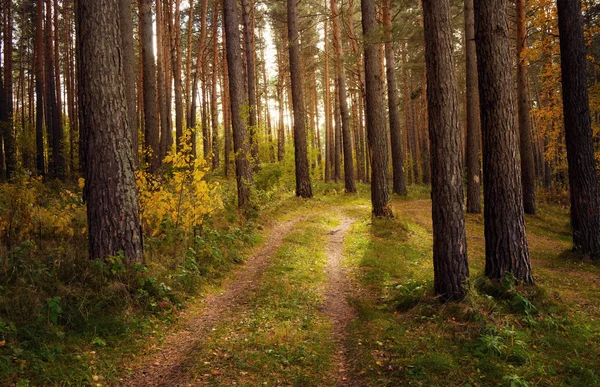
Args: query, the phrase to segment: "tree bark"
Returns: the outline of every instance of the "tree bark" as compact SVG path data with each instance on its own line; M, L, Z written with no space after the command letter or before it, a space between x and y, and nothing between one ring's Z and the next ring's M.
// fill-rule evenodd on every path
M598 194L598 186L593 147L586 72L586 51L581 10L581 4L579 0L557 0L561 59L564 124L567 150L571 211L571 224L573 235L574 248L585 254L589 254L595 259L600 259L600 212Z
M171 62L173 73L174 82L175 112L176 144L176 148L179 152L182 146L181 142L183 138L183 102L182 79L182 75L181 28L180 5L182 0L175 0L174 20L169 16L169 28L171 39Z
M130 0L119 0L119 13L121 28L121 46L123 50L123 64L125 76L125 80L126 88L125 87L128 113L128 124L132 148L132 153L135 167L137 167L139 162L138 157L138 129L136 103L136 92L134 62L133 25Z
M302 82L301 61L298 31L298 21L296 0L287 0L288 41L291 84L294 121L294 137L296 177L296 195L305 198L312 198L312 193L308 157L307 135L305 124L305 109L302 88Z
M402 134L400 113L398 107L399 103L396 80L395 69L395 63L394 44L392 36L391 5L391 0L385 0L383 8L383 19L386 37L385 48L387 89L388 95L388 104L390 128L392 162L393 176L393 193L404 196L407 196L406 179L404 165Z
M523 201L520 178L521 174L518 152L518 141L513 98L513 87L508 30L506 15L506 0L491 2L484 0L475 0L474 4L478 67L478 75L483 146L484 200L484 223L486 247L486 258L485 273L489 278L498 279L510 273L518 280L527 283L533 283L530 264L523 209Z
M152 10L152 0L141 0L140 7L140 11L142 15L142 47L144 104L144 129L145 151L147 156L148 170L152 173L157 173L161 166L161 158L162 154L159 143L159 133L156 100L157 93L156 78L156 70L154 58L153 43Z
M253 183L253 179L250 158L248 138L246 130L246 125L242 117L242 109L244 105L244 84L243 75L240 70L243 66L240 50L239 21L238 23L237 5L235 0L223 0L223 6L224 28L225 29L230 99L236 172L238 202L238 206L246 210L250 209L250 188Z
M217 88L218 58L219 54L218 49L218 16L219 12L218 1L215 0L212 18L212 33L213 45L212 70L211 93L211 115L212 137L212 148L213 152L212 157L212 166L213 170L217 170L219 167L219 149L218 122L217 97Z
M333 138L332 131L331 104L330 78L329 59L329 45L328 22L328 18L325 18L324 23L324 73L323 78L324 100L325 128L325 137L326 139L325 144L326 150L325 161L325 182L330 181L333 177L333 171L334 165L332 147L332 142Z
M122 58L121 39L117 0L96 0L94 1L79 1L77 7L78 37L77 41L80 67L79 80L80 103L85 136L82 140L86 142L85 163L85 196L87 204L89 242L90 259L103 259L109 256L115 256L122 252L130 265L143 260L142 230L140 221L131 145L129 140L127 106Z
M0 146L4 145L4 151L6 172L6 176L8 180L15 176L17 164L16 158L15 139L13 117L13 62L12 58L13 46L13 24L12 11L13 3L9 0L4 7L4 31L3 35L4 39L4 88L0 92L3 93L5 102L4 111L2 134Z
M341 125L344 165L344 171L345 191L348 193L356 193L356 188L354 174L354 164L352 152L352 143L349 112L347 100L347 96L345 78L345 72L343 62L343 49L341 36L340 19L340 13L338 9L336 0L331 0L332 23L334 40L335 58L335 72L340 110L340 116L336 116L336 120L341 118Z
M469 276L463 197L464 199L461 159L462 142L458 114L458 105L453 58L451 18L449 0L423 0L423 5L425 40L425 55L427 75L427 95L429 119L428 123L431 146L432 195L432 209L434 244L433 249L434 275L434 287L436 292L444 301L462 299L468 291L466 282Z
M371 161L371 198L373 215L377 217L389 217L393 216L390 200L388 178L388 151L385 118L384 101L382 86L382 76L379 65L379 54L377 36L379 28L377 20L377 14L376 3L371 0L361 0L362 20L364 43L364 56L367 134Z
M45 176L45 165L43 123L44 98L43 75L43 4L43 0L37 0L36 5L36 19L35 42L35 47L34 51L35 59L34 65L35 69L36 110L36 165L38 174Z
M259 163L258 145L257 128L257 108L256 90L255 59L253 47L253 30L251 20L251 14L252 10L248 0L241 0L243 20L244 41L246 65L248 100L248 123L250 138L250 147L254 165L257 166Z
M481 204L480 185L481 177L480 160L481 132L479 106L479 92L477 82L477 58L475 38L473 0L465 0L465 25L466 87L466 142L467 196L467 212L475 214L481 213Z
M527 69L528 63L525 53L527 35L525 21L526 17L525 4L525 0L516 0L516 22L517 78L518 117L520 138L521 172L523 195L524 210L526 214L536 214L535 193L535 172L531 134L531 123L528 88L528 78Z

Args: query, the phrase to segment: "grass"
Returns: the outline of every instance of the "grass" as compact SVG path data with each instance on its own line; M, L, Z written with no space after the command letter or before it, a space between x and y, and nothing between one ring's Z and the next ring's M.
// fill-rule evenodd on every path
M390 220L372 220L367 214L352 227L346 242L347 263L367 291L353 300L360 316L351 326L347 345L352 350L356 370L366 372L367 383L372 386L395 385L497 385L518 386L541 385L599 385L600 333L600 314L597 284L600 272L597 266L581 261L568 251L570 244L567 212L555 206L541 205L538 216L527 217L528 236L536 286L530 287L517 286L508 279L502 283L493 283L483 277L484 255L483 218L479 215L467 215L468 248L471 273L471 292L463 302L455 304L442 304L434 297L432 287L432 267L431 206L423 193L412 191L408 199L394 199L395 218Z

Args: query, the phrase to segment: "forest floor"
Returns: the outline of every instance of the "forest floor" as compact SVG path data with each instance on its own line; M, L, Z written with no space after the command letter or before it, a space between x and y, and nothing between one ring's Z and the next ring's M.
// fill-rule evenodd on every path
M468 244L471 273L471 293L461 304L441 304L432 293L432 239L431 204L425 191L416 190L407 198L394 198L394 219L372 220L367 195L334 195L318 197L309 201L293 198L266 216L278 220L265 230L265 242L214 292L191 304L160 342L148 342L144 350L122 366L123 376L113 384L127 386L173 386L177 385L240 386L318 386L489 385L525 386L534 385L600 385L600 268L571 254L567 211L559 206L541 204L538 216L527 216L528 235L536 286L522 287L511 282L493 283L483 278L484 253L483 216L467 215Z

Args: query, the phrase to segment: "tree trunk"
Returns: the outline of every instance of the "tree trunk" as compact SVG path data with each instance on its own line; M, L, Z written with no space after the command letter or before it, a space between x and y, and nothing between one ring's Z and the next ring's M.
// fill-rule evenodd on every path
M239 21L238 23L237 5L235 0L223 0L223 15L226 40L228 74L229 76L229 87L231 110L231 117L232 123L237 186L238 206L244 209L248 210L251 205L250 200L250 188L253 183L253 179L250 158L248 139L246 129L246 125L242 117L242 111L244 104L244 82L243 75L240 70L243 66L240 50Z
M13 44L13 28L12 11L13 3L9 1L4 6L5 10L4 33L3 32L4 42L4 89L0 91L4 94L5 106L4 105L5 114L3 127L1 131L2 135L0 145L4 144L4 151L6 171L6 176L8 180L15 176L17 166L13 117L13 62L12 58Z
M383 8L383 19L386 36L385 50L386 64L386 73L390 130L392 162L393 174L393 193L404 196L407 196L406 179L404 165L402 135L400 114L398 106L399 102L397 91L395 68L394 45L392 35L391 6L391 0L385 0Z
M567 151L571 209L571 225L573 233L574 248L585 254L589 254L595 259L600 259L600 212L598 196L598 186L593 147L586 74L586 49L583 31L583 24L580 0L557 0L559 24L562 79L564 122Z
M252 5L246 0L241 0L243 20L244 41L246 65L248 100L248 123L250 135L250 146L253 163L256 167L259 163L256 108L257 104L256 100L255 67L253 44L253 30L251 20Z
M218 49L218 16L219 12L218 1L215 1L213 10L212 21L213 56L212 61L211 101L211 115L212 137L212 148L213 152L212 159L212 166L213 170L217 170L219 167L219 150L218 127L217 93L217 88L218 58L219 54Z
M136 98L135 73L134 66L134 53L133 30L133 25L130 0L119 0L119 12L121 27L121 45L123 52L122 56L125 78L126 89L125 87L128 112L128 124L132 148L132 153L135 167L139 164L138 155L138 126L137 121Z
M465 0L465 23L466 87L466 142L467 196L467 212L475 214L481 213L481 206L480 183L481 176L480 163L480 146L481 142L480 137L481 132L479 106L479 94L477 82L477 65L474 20L473 0Z
M144 73L143 72L144 106L144 125L145 131L144 135L145 147L144 147L147 157L148 168L151 173L157 173L160 168L162 155L159 144L159 133L156 104L156 97L157 93L156 84L156 69L154 60L153 43L152 10L152 0L141 0L140 7L140 11L142 15L142 57Z
M226 47L225 34L223 34L222 61L222 76L223 80L222 85L223 89L222 94L222 105L223 115L225 144L224 145L224 173L225 177L228 177L229 173L230 156L231 146L231 128L230 119L231 115L229 101L229 92L228 69L226 54Z
M385 111L382 84L382 76L379 66L379 54L377 36L379 28L377 20L376 2L369 0L361 0L362 20L364 43L364 56L367 134L371 161L371 198L373 215L377 217L389 217L393 216L390 201L388 182L388 151L385 118Z
M36 9L35 50L34 48L35 61L34 65L35 69L36 110L36 165L38 174L45 175L45 164L43 126L44 95L43 80L43 7L43 0L37 0Z
M305 109L302 88L302 80L300 46L298 27L298 20L296 4L296 0L287 0L288 43L289 49L289 59L293 106L294 124L294 137L296 177L296 195L305 198L312 198L312 190L309 169L307 140L307 136L305 124Z
M181 142L183 138L183 103L182 80L182 67L181 38L181 27L180 8L181 0L175 0L174 20L169 16L169 28L171 39L171 62L173 73L174 82L175 104L176 149L180 151L182 146Z
M277 53L277 62L278 80L277 91L279 115L278 130L278 135L277 158L279 162L283 161L285 150L285 139L284 108L284 91L285 77L283 52L282 43L276 45Z
M462 141L458 113L458 106L453 56L451 18L449 0L423 0L425 40L425 55L427 75L427 95L429 119L428 123L431 146L432 198L432 211L434 242L433 251L434 273L434 287L437 294L444 300L461 300L468 290L466 282L469 275L463 198L464 200L461 154Z
M343 49L341 36L340 19L340 13L338 10L336 0L331 0L332 24L333 27L334 45L336 55L335 60L335 72L340 110L340 116L336 116L336 120L341 119L342 142L343 148L345 191L348 193L356 193L356 188L354 177L354 164L352 152L352 143L349 112L347 101L346 85L345 80L345 72L343 64Z
M531 122L529 102L527 66L528 62L525 54L527 34L525 21L526 17L525 4L525 0L516 0L516 22L517 78L518 117L520 138L521 174L523 196L524 210L526 214L536 214L535 195L535 172L531 134Z
M332 131L331 104L330 78L329 61L329 45L328 22L328 18L325 18L324 23L324 73L323 78L324 100L325 126L326 150L325 161L325 182L330 181L333 177L333 171L334 165L332 147L331 143L333 138Z
M122 252L130 265L143 260L142 230L140 221L131 145L129 141L127 107L121 45L121 33L119 23L118 0L96 0L94 1L79 1L77 7L78 37L77 41L80 67L79 80L80 103L83 120L82 124L84 136L81 140L86 142L85 163L85 195L87 207L90 259L103 259L109 256L115 256Z
M334 118L335 118L333 130L333 135L332 148L334 156L334 179L336 183L341 179L341 166L342 162L341 155L341 132L342 132L340 116L340 110L338 86L336 82L334 85Z
M157 139L160 134L159 145L159 161L162 161L170 149L171 128L169 122L170 108L170 104L168 103L167 90L170 86L170 81L168 84L166 79L169 79L167 70L168 64L164 57L164 36L163 7L162 0L156 0L155 9L156 7L156 46L157 50L156 57L157 68L155 72L157 82L156 91L158 94L158 111L160 118L160 129L157 125L156 133ZM144 111L146 108L146 93L144 93ZM156 106L156 99L152 96L152 105ZM149 130L145 128L146 133ZM148 0L140 0L143 1L150 1Z
M513 82L511 68L508 25L506 19L506 0L491 2L484 0L474 0L476 35L482 135L483 139L484 207L484 218L486 249L486 260L485 273L489 278L498 279L510 273L518 280L527 283L533 283L530 264L523 209L523 201L520 177L520 165L517 151L518 146L513 97Z

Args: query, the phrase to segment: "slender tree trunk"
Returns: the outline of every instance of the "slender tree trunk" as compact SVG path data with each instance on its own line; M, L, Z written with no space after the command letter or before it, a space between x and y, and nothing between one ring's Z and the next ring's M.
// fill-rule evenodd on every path
M332 146L331 142L333 138L332 131L331 104L330 78L329 59L329 47L328 18L324 18L324 73L323 78L324 100L325 126L326 147L325 164L325 182L330 181L333 177L333 167L334 169L333 153L331 150ZM325 5L327 7L327 0Z
M250 199L250 188L253 183L253 179L250 158L248 138L246 130L246 125L242 117L242 110L244 103L244 86L243 74L239 71L243 65L242 59L240 55L240 46L239 26L237 10L237 5L235 0L223 0L223 15L226 40L227 58L233 135L238 199L238 206L247 210L251 206Z
M428 124L431 143L432 196L432 211L434 242L433 251L434 273L434 287L436 292L444 300L461 300L468 290L466 282L469 276L464 209L464 193L462 173L461 150L462 146L455 75L454 70L451 17L449 0L423 0L424 27L425 33L425 56L427 72L427 95L429 120Z
M132 148L132 153L135 167L139 164L138 155L138 130L136 104L136 92L135 81L134 58L133 25L131 10L131 0L119 0L119 13L121 28L121 46L123 50L122 60L125 73L125 80L126 88L125 88L128 112L128 124Z
M529 105L528 80L527 69L528 63L525 53L527 35L525 21L526 16L525 7L525 0L516 0L516 21L517 77L518 115L520 138L521 174L523 196L524 210L526 214L536 214L535 195L535 172L531 134L531 121Z
M370 0L361 0L362 22L364 41L364 58L366 101L366 116L368 139L371 163L371 198L373 215L377 217L392 217L392 211L390 200L388 181L388 151L385 118L384 100L382 86L382 76L379 66L379 57L378 44L376 40L379 28L377 20L377 14L376 3Z
M189 129L193 127L193 123L191 121L191 100L192 72L192 41L193 35L194 13L194 0L189 0L189 13L188 18L187 33L186 52L187 54L186 59L185 82L185 90L186 122L187 128ZM204 23L204 20L201 21Z
M163 21L163 5L162 0L156 0L155 4L156 12L156 46L157 50L156 55L156 78L157 82L156 91L158 94L158 112L160 119L160 129L157 129L157 137L160 133L159 146L159 159L162 161L170 149L169 139L171 135L171 130L169 122L170 106L168 102L167 91L171 84L167 82L168 77L167 66L168 62L164 57L164 29L165 25ZM147 98L144 94L144 111L146 108L147 103ZM153 96L151 101L154 107L157 104ZM145 131L148 132L148 128L145 127ZM145 2L149 0L140 0Z
M598 196L598 186L593 147L586 73L586 51L581 10L581 4L579 0L557 0L560 41L564 122L567 152L571 209L571 225L573 233L574 248L585 254L589 254L595 259L600 259L600 208Z
M385 50L386 66L386 74L388 98L388 104L390 128L391 147L393 175L393 193L404 196L407 195L405 170L404 169L403 146L400 114L398 106L399 102L396 83L394 45L392 36L391 5L391 0L385 0L383 8L383 19L386 36Z
M162 154L159 144L159 132L156 105L156 97L157 93L156 84L156 70L154 58L153 45L152 10L152 0L141 0L140 7L140 11L142 15L142 57L144 73L143 76L144 104L144 125L145 131L144 136L147 158L148 168L151 173L157 173L161 165L161 158Z
M85 195L87 206L90 259L103 259L123 252L130 265L143 260L143 250L142 233L139 212L128 121L123 64L121 60L121 33L119 23L118 0L96 0L94 1L79 1L77 7L79 58L80 67L79 84L80 101L83 120L82 124L84 136L81 140L86 142L85 163Z
M43 61L43 0L37 0L36 5L36 19L35 42L35 61L34 65L35 69L36 110L36 164L38 174L44 176L46 172L45 167L43 119L44 102L43 71L44 66Z
M218 116L217 103L217 87L218 59L219 55L218 48L218 25L219 5L218 1L215 0L212 18L212 38L213 42L212 69L211 94L211 114L212 136L212 148L213 152L212 159L212 166L213 170L218 170L220 161L219 154Z
M334 179L336 183L341 179L341 172L342 162L341 155L342 151L341 140L341 131L342 133L340 114L340 110L338 86L336 82L334 85L334 119L335 117L333 132L334 137L332 143L333 146L332 149L334 153Z
M222 106L223 114L225 143L224 146L224 173L225 177L228 177L229 173L230 155L231 147L231 115L229 101L229 92L228 69L226 54L226 38L223 32L222 63L223 79Z
M486 247L486 260L485 273L489 278L498 279L510 273L518 280L527 283L533 283L531 271L525 225L518 153L518 141L513 98L513 82L511 68L508 28L506 17L506 0L491 2L484 0L476 0L474 2L481 118L483 146L484 200L484 219Z
M284 108L284 91L285 75L283 53L282 43L276 45L277 53L277 60L278 82L277 91L279 115L278 130L278 143L277 158L279 162L283 161L285 150L285 139Z
M294 138L296 177L296 195L305 198L312 198L312 189L310 179L308 156L307 136L305 124L305 111L304 100L302 90L302 77L301 66L300 45L298 29L298 20L296 4L296 0L287 0L288 43L289 49L290 72L293 104L294 124Z
M174 20L170 17L168 22L171 41L171 64L173 72L175 105L175 110L176 148L179 152L182 148L183 130L183 102L182 79L182 75L181 24L180 10L181 6L181 0L175 0ZM170 4L168 9L171 9Z
M253 45L253 30L251 20L252 5L246 0L241 0L243 21L244 41L247 79L248 103L248 124L250 135L250 147L254 165L257 166L259 163L257 130L256 89L255 63Z
M474 21L473 0L465 0L465 23L466 87L466 142L467 196L467 212L475 214L481 213L480 178L481 180L480 159L480 145L481 141L480 136L481 132L479 108L479 94L477 82L477 64Z
M4 93L5 107L5 114L0 145L4 144L4 151L6 171L6 175L7 179L11 179L15 175L17 166L16 155L13 112L13 62L12 58L13 46L13 28L12 11L13 3L9 0L4 7L4 31L3 35L4 39L4 88L0 91Z
M341 119L342 145L344 161L344 171L345 191L348 193L356 193L356 187L354 179L354 164L352 152L352 143L350 123L350 116L347 102L347 98L345 78L345 72L343 64L343 49L341 36L340 19L340 13L338 9L336 0L330 0L331 8L335 55L335 72L340 112L340 116L336 116L336 120Z

